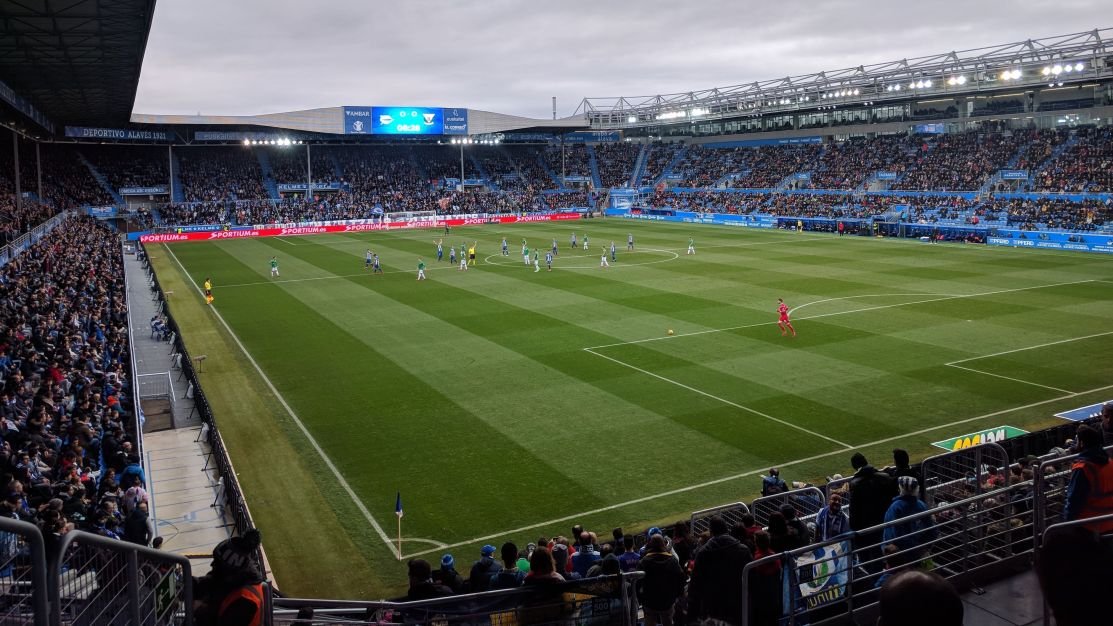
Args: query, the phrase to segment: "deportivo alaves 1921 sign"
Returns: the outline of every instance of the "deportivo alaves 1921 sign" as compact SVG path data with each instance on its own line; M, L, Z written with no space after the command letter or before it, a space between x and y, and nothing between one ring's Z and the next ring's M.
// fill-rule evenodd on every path
M932 445L951 451L960 450L987 443L997 442L1024 434L1028 431L1010 426L1001 426L933 443Z

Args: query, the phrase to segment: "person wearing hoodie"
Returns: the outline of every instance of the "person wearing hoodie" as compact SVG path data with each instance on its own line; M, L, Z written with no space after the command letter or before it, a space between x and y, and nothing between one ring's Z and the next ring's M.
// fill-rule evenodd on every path
M673 609L676 602L683 593L687 578L676 558L666 548L665 536L656 535L650 538L647 551L638 564L638 569L645 573L644 583L643 604L646 626L673 626Z
M743 587L743 569L753 559L750 550L730 534L727 523L718 515L709 519L709 527L712 537L697 551L689 589L689 603L690 617L719 619L732 624L741 624L743 617L745 593L738 593Z
M928 515L909 522L889 525L883 529L883 544L894 544L901 552L891 557L899 564L915 563L927 557L928 550L924 546L934 540L937 534L932 517ZM918 497L919 485L915 478L908 476L901 476L897 481L900 494L893 501L885 515L884 522L888 523L927 511L929 507Z
M1081 425L1078 430L1076 439L1079 450L1079 455L1072 465L1072 471L1067 489L1066 502L1063 513L1064 520L1069 521L1105 515L1113 513L1113 467L1108 454L1102 447L1103 438L1099 431L1087 425ZM1113 521L1095 522L1090 528L1102 534L1113 531Z

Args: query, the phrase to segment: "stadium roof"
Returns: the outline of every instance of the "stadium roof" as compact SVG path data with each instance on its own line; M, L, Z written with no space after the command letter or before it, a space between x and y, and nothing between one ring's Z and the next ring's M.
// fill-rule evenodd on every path
M1029 88L1113 77L1113 29L1107 28L1071 34L914 58L688 92L639 96L585 98L575 113L586 115L594 128L620 128L757 114L793 113L849 105L875 105L921 97L960 95L1004 89Z
M155 0L6 0L0 4L0 79L56 125L75 124L112 126L127 124L131 113L155 7Z

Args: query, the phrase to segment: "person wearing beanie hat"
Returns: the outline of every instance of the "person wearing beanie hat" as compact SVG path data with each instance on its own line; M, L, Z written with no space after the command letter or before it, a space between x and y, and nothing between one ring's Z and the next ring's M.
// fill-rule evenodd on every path
M455 568L455 562L452 554L444 554L441 560L439 569L432 572L432 580L436 583L442 585L451 589L453 593L461 593L464 588L464 581L462 577Z
M469 591L473 593L490 590L491 577L502 570L502 565L493 558L496 550L493 545L488 544L483 546L481 550L481 558L474 563L470 571L468 583Z
M194 579L194 617L197 624L245 625L256 624L264 609L264 588L265 576L259 563L258 550L262 539L257 529L250 529L241 536L229 538L216 546L213 551L213 558L210 572L203 577Z
M909 522L887 525L883 531L883 540L886 545L894 543L900 552L891 558L900 565L912 563L926 559L928 550L924 547L934 540L937 534L932 516L928 515ZM910 476L901 476L897 480L900 495L894 498L883 520L888 523L924 512L930 509L918 496L919 492L918 480Z

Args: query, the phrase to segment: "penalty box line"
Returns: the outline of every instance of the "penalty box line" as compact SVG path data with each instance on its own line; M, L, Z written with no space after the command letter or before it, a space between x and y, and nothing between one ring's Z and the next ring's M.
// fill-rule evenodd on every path
M820 460L840 454L845 454L847 450L839 449L807 457L780 463L772 463L731 475L595 509L581 512L546 521L467 540L448 544L443 547L421 551L405 555L403 559L421 556L445 549L450 549L480 543L574 520L580 521L590 516L700 489L752 476L760 476L770 467L786 468ZM1046 400L1000 410L877 440L860 444L856 448L860 450L874 447L926 434L935 431L995 417L1085 395L1113 389L1113 384L1102 387L1071 393Z
M991 372L961 365L960 364L978 360L1038 349L1046 347L1081 341L1106 336L1113 335L1113 330L1084 336L1048 342L1026 347L966 358L946 363L944 365L950 367L989 376L1012 381L1032 386L1067 393L1074 393L1068 390Z
M621 360L596 352L586 347L585 351L633 370L725 404L808 434L836 444L847 450L852 449L851 445L822 434L751 408L701 390L636 366Z

